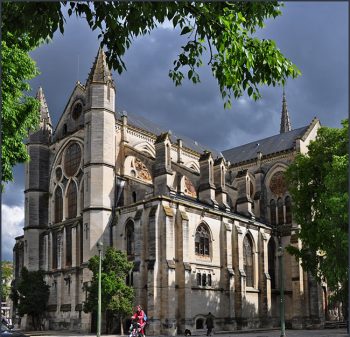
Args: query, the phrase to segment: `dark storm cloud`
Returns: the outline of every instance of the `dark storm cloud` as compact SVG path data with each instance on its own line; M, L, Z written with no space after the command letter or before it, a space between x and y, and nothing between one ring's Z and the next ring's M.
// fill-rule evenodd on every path
M121 75L114 74L117 87L116 106L118 110L132 111L149 119L168 129L172 129L211 147L222 150L279 132L282 88L262 88L263 99L255 102L246 97L234 102L231 110L224 110L218 87L207 66L208 54L204 59L205 66L200 71L202 83L195 85L185 80L182 86L176 88L168 76L168 72L186 39L170 29L158 29L150 35L136 39L124 57L128 70ZM289 80L286 88L288 105L293 127L306 126L316 114L324 125L339 125L339 121L346 116L347 110L347 64L347 30L346 3L286 3L281 17L267 22L267 26L257 35L274 39L284 54L300 67L303 75L295 80ZM33 53L43 74L32 82L34 87L43 86L54 123L58 120L77 79L84 83L98 49L97 33L92 33L83 21L70 18L64 36L57 34L51 44L42 47Z
M182 134L220 151L279 133L282 96L282 88L261 88L262 98L256 103L245 96L234 102L231 110L224 110L217 84L206 65L208 56L202 61L205 65L201 71L201 84L193 85L186 80L181 87L175 87L167 74L186 39L173 30L162 28L154 31L151 35L139 38L134 42L124 58L128 70L121 75L114 74L117 89L116 102L117 109L129 111L140 115L178 134ZM289 80L286 89L288 106L293 129L309 124L314 116L318 116L323 125L338 126L341 119L347 118L348 111L348 3L320 2L287 2L282 10L283 15L273 20L268 20L266 28L258 32L259 37L274 39L282 52L300 68L303 74L297 80ZM75 18L68 18L64 36L57 33L49 44L43 45L32 53L42 74L31 82L34 96L39 86L43 87L54 126L56 124L77 81L85 82L97 52L99 43L97 39L98 32L91 32L86 23ZM3 215L4 232L9 234L4 243L4 257L11 260L11 252L14 242L12 238L22 233L24 209L24 173L23 164L15 168L15 182L6 186L3 201Z
M231 110L224 110L217 84L206 65L208 57L204 59L204 67L200 70L202 83L195 85L186 80L181 87L175 87L167 74L186 39L170 29L162 28L154 31L151 35L136 39L124 58L128 70L121 75L114 74L117 90L116 106L118 110L124 110L139 114L178 134L183 134L209 147L221 150L266 137L278 133L279 129L282 94L282 88L261 88L263 98L256 103L245 96L234 102ZM282 16L267 22L266 28L259 32L259 36L275 39L282 52L302 69L303 75L295 80L289 80L286 89L288 106L293 128L307 125L314 116L319 116L323 125L339 126L339 121L347 116L348 70L348 56L347 3L295 2L286 2ZM52 42L42 46L32 53L42 74L32 81L34 91L43 86L53 123L57 123L77 80L85 82L98 49L97 32L91 32L86 23L75 18L68 18L64 36L56 34ZM17 184L11 187L13 191L23 191L23 169L18 169L15 175ZM8 197L7 201L11 204L16 203L17 197Z

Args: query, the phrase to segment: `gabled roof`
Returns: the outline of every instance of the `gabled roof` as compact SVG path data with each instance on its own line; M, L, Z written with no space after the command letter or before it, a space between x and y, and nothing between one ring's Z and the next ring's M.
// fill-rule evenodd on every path
M257 158L257 152L261 152L263 156L285 151L290 150L294 148L296 139L302 138L303 136L308 130L310 126L309 125L290 131L286 132L263 139L259 140L243 145L230 149L221 152L226 160L231 162L231 164L235 164L248 161Z
M122 114L127 114L128 125L130 125L139 129L144 130L156 136L160 135L162 133L169 131L141 116L133 113L127 112L116 112L116 119L122 120L121 119ZM212 157L215 159L223 155L218 151L207 147L193 140L188 137L174 133L171 129L170 139L172 143L176 143L178 139L181 139L183 146L198 153L198 154L202 154L204 151L208 151L212 153Z

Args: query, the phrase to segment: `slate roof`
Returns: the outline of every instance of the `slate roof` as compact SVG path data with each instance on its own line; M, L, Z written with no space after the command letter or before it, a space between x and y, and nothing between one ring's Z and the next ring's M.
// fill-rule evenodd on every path
M300 128L279 134L263 139L259 140L223 151L221 152L226 160L231 162L231 164L235 164L248 161L257 158L257 152L260 151L263 156L269 155L275 153L286 151L294 148L296 139L301 138L309 128L309 125Z
M168 132L169 130L162 127L158 125L139 115L133 113L127 112L127 116L128 124L137 128L144 130L157 136L164 132ZM214 149L209 148L193 140L188 137L178 134L171 130L170 138L172 143L176 143L177 139L181 139L183 146L201 154L206 150L211 152L213 159L217 158L222 157L222 154L218 151ZM122 113L120 112L116 112L116 118L121 120Z

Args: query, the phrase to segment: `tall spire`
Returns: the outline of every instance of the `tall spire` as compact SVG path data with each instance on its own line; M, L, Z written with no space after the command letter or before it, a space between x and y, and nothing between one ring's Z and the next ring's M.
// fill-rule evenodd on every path
M102 48L100 46L93 65L87 80L87 84L92 83L106 83L110 82L114 88L114 84L111 72L107 64L106 60L106 56Z
M289 115L287 108L286 98L285 94L285 90L283 86L283 96L282 105L281 120L280 129L280 133L283 133L291 131L291 125Z
M36 99L38 99L40 103L40 127L43 129L48 129L52 130L52 124L49 112L48 107L44 93L42 87L39 87L38 91L36 95Z

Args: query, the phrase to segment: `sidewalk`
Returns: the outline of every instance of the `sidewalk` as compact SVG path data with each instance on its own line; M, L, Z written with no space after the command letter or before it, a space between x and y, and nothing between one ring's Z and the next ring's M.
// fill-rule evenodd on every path
M347 337L350 335L347 334L346 329L323 329L321 330L286 330L286 337ZM280 337L280 330L276 329L258 329L254 330L241 330L228 332L219 332L213 335L213 337L232 337L236 336L243 337ZM81 333L78 331L71 332L67 331L30 331L24 333L29 336L52 337L64 336L75 337L89 337L96 336L96 334L91 334ZM106 335L104 334L100 337L127 337L127 335ZM204 337L206 335L199 335ZM165 336L158 336L161 337L167 337ZM195 336L200 336L198 335L192 335Z

